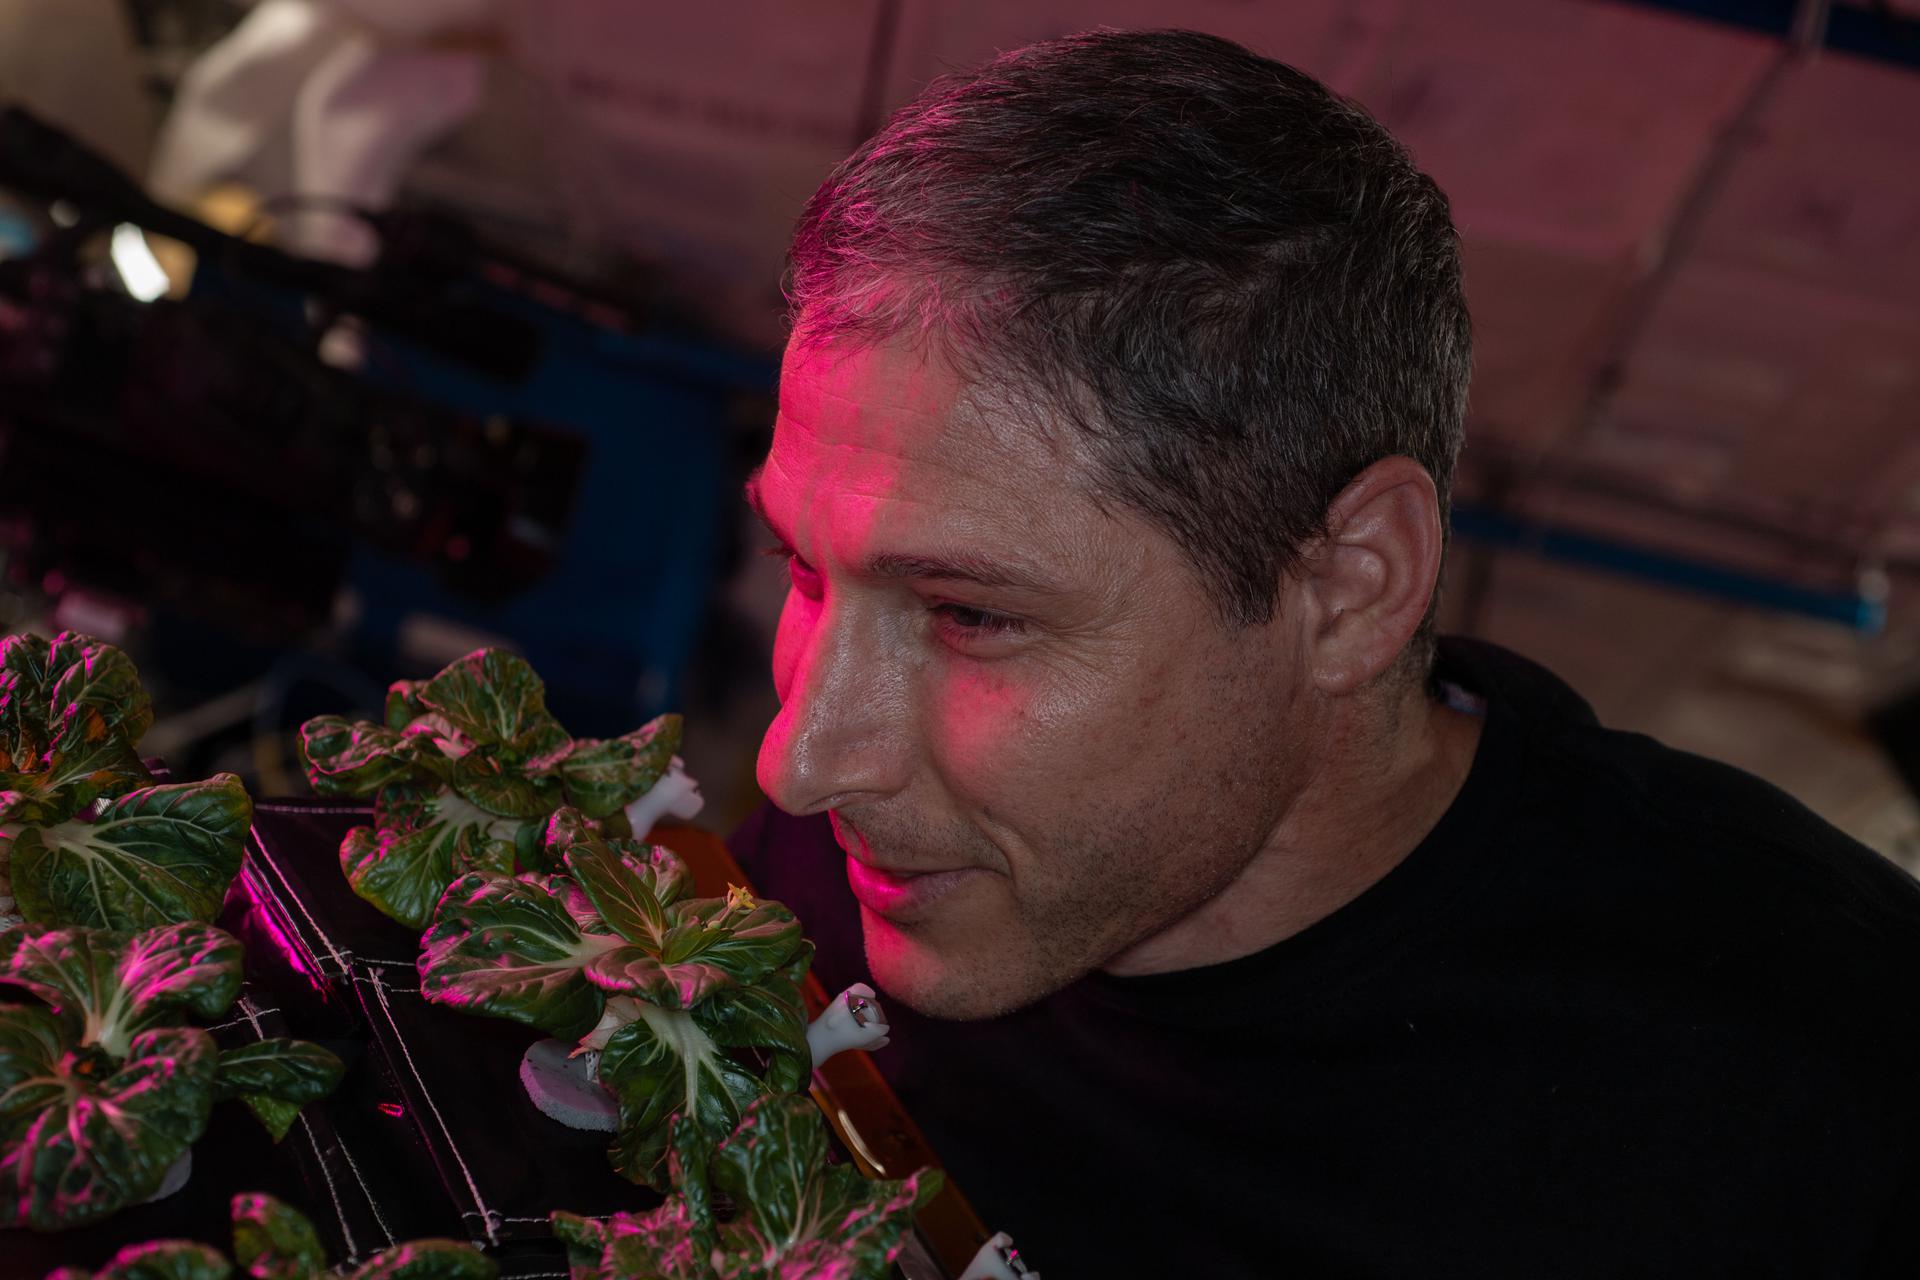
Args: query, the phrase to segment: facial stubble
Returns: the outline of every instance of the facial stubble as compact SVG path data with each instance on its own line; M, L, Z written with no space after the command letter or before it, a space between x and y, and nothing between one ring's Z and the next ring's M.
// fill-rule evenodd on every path
M1172 926L1226 890L1258 850L1243 833L1219 829L1218 817L1180 811L1165 793L1143 796L1097 829L1087 827L1019 860L983 848L998 843L971 826L962 837L950 831L938 846L951 852L926 865L1002 866L1002 883L990 888L1012 908L984 927L966 927L937 910L929 920L902 925L861 912L870 972L888 994L926 1016L951 1020L989 1019L1033 1004L1087 976L1136 944ZM881 931L891 931L937 965L934 975L894 973ZM924 829L897 843L869 818L860 822L861 832L876 848L933 848Z

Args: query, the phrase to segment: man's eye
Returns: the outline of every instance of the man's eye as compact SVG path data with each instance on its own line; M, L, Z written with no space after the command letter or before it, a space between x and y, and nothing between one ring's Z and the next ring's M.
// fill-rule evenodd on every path
M1002 636L1020 631L1024 627L1019 619L990 611L951 603L936 605L933 611L943 630L953 635L964 637Z
M785 559L791 584L804 597L813 601L821 598L822 584L818 572L809 565L788 547L769 547L764 549L765 554Z

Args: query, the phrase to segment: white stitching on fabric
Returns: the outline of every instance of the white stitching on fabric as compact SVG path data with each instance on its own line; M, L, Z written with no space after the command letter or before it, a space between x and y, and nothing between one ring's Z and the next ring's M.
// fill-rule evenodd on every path
M397 1241L380 1210L378 1202L364 1182L357 1165L345 1143L336 1137L336 1146L345 1159L375 1218L389 1245L397 1244Z
M268 802L256 802L254 806L255 811L296 814L335 815L371 815L371 806L313 806Z
M347 969L347 960L342 951L320 927L297 894L293 893L290 881L267 849L265 842L261 840L256 829L250 828L255 847L281 881L301 913L306 918L314 933L325 945L343 972Z
M406 1062L444 1135L454 1159L460 1168L476 1207L481 1213L483 1227L490 1243L498 1244L498 1236L494 1224L498 1215L486 1205L475 1180L464 1160L451 1133L413 1059L386 997L386 989L377 970L372 976L372 985L383 1013L392 1029Z
M349 1255L349 1260L358 1260L359 1253L338 1194L334 1179L325 1156L320 1150L309 1119L303 1111L297 1115L319 1165L335 1208L336 1215Z
M243 1022L253 1021L253 1014L263 1016L281 1012L279 1007L254 1010L251 1014L245 1014L241 1017L203 1029L210 1032L221 1030L236 1026ZM260 1029L256 1021L254 1024L256 1032Z
M323 1174L349 1254L357 1256L358 1251L331 1173L324 1155L319 1148L310 1123L302 1110L297 1115ZM236 1001L246 1018L251 1024L257 1039L265 1039L258 1020L259 1014L247 997L242 996Z

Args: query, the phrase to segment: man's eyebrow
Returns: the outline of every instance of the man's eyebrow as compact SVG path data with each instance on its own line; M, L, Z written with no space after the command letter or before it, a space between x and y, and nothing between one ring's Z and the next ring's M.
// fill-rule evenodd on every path
M932 555L881 553L869 559L860 569L864 576L882 579L916 578L933 580L969 582L983 586L1057 595L1061 589L1057 583L1022 566L987 557L966 554ZM769 512L758 483L760 474L757 469L745 484L744 497L771 536L791 552L792 544Z
M878 578L918 578L948 581L964 581L983 586L1057 595L1060 590L1058 585L1018 565L985 557L964 554L946 555L919 555L884 553L870 559L862 568L867 575Z

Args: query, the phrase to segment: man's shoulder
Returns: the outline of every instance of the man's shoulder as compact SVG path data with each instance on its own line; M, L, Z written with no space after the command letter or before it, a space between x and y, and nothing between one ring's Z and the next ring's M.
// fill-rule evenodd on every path
M1664 745L1645 735L1606 728L1566 685L1525 659L1480 645L1467 664L1488 688L1489 714L1516 717L1523 744L1519 794L1511 798L1511 832L1540 845L1557 877L1598 893L1621 921L1644 929L1692 931L1707 945L1749 954L1772 948L1813 983L1868 981L1882 988L1920 970L1920 881L1827 822L1781 788L1736 767Z
M1920 972L1920 880L1832 825L1778 786L1727 764L1666 746L1647 736L1595 728L1575 735L1566 746L1566 763L1583 770L1606 795L1596 819L1598 832L1613 836L1625 856L1636 858L1651 887L1662 885L1709 920L1745 926L1756 942L1769 935L1786 946L1805 941L1801 962L1888 980Z

